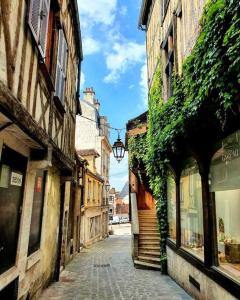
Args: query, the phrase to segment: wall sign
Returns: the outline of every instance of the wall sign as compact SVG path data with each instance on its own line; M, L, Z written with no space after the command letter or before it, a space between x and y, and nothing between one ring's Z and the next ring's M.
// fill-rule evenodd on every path
M11 179L10 184L16 186L22 186L22 183L23 175L18 173L12 172L11 175Z

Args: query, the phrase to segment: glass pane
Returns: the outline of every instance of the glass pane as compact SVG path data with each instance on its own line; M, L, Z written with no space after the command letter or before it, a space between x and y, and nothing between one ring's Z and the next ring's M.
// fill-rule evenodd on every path
M41 230L42 225L42 221L43 205L44 201L45 179L45 172L41 170L38 170L36 174L35 183L32 211L31 223L29 241L28 251L28 255L32 254L34 252L40 248Z
M167 183L167 192L168 210L168 216L169 234L169 238L175 241L176 241L176 185L175 180L173 174L169 173Z
M210 174L210 191L214 193L215 197L216 215L217 238L218 256L219 265L220 269L236 279L240 282L240 130L236 133L231 135L225 139L218 145L218 149L212 160Z
M187 163L182 173L180 183L180 203L181 225L181 244L185 249L193 254L199 258L203 260L204 258L204 249L203 226L203 221L202 198L202 193L201 178L199 173L197 164L195 160L191 159Z

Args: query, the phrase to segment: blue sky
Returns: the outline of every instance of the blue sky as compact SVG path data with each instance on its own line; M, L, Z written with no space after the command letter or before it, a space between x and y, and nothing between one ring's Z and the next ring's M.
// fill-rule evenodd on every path
M145 45L145 33L138 30L137 26L140 9L141 0L98 0L94 1L84 0L78 0L83 44L83 54L81 92L87 87L93 87L101 104L101 115L106 115L111 126L117 128L125 128L126 122L130 119L135 117L146 110L147 91ZM110 179L110 184L120 190L128 178L127 169L127 157L119 164L111 158ZM117 139L117 133L111 130L111 144ZM120 136L124 139L125 132L122 132Z

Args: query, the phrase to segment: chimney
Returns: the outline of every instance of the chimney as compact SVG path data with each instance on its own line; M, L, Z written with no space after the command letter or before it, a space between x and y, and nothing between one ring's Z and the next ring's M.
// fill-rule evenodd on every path
M84 100L88 102L93 105L95 105L95 93L93 89L93 87L86 87L85 91L83 92L84 94Z
M94 105L97 111L99 111L100 107L100 103L97 98L96 100L95 98Z

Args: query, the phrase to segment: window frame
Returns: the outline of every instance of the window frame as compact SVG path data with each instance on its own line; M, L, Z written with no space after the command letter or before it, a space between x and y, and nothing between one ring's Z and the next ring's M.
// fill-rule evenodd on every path
M42 171L42 176L39 176L37 171L36 174L34 184L34 191L32 203L31 222L30 221L29 235L28 246L27 255L30 256L36 252L41 249L42 230L43 220L43 216L45 201L45 197L47 182L48 171L36 170L38 171ZM33 245L30 249L31 230L33 213L34 206L34 202L36 189L37 179L38 177L42 177L42 180L41 185L42 183L41 190L41 194L42 192L41 199L41 210L40 214L39 231L38 243L33 247Z
M172 167L176 175L176 185L177 193L176 198L177 208L176 206L177 214L177 228L176 232L177 236L177 241L175 244L171 239L167 238L167 246L178 255L215 282L235 297L239 297L240 291L240 284L225 273L222 272L217 266L217 241L216 220L214 194L210 192L209 185L209 179L211 158L213 155L212 150L205 155L208 155L208 159L201 159L201 156L197 155L191 155L198 163L202 184L203 218L204 246L204 259L203 261L181 247L181 234L180 211L180 176L184 165L179 165L175 167Z

